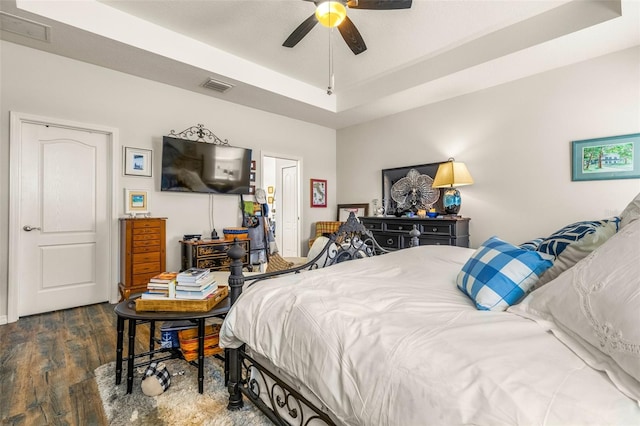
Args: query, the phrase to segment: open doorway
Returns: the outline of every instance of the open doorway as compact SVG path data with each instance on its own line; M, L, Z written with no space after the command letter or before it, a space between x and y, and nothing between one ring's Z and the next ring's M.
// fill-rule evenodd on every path
M282 257L299 257L300 249L299 229L300 193L299 175L300 169L299 160L277 155L263 154L262 161L262 168L263 174L262 178L263 186L267 194L267 203L269 207L269 213L277 246Z

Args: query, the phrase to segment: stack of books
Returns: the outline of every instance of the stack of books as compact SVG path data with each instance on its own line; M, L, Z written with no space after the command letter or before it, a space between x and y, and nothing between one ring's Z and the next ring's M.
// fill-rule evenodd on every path
M217 286L214 275L210 273L210 269L191 268L179 273L176 278L175 299L192 300L203 300L205 299L217 290Z
M141 295L141 299L168 299L174 297L175 287L175 283L178 273L176 272L164 272L152 277L147 284L147 291Z

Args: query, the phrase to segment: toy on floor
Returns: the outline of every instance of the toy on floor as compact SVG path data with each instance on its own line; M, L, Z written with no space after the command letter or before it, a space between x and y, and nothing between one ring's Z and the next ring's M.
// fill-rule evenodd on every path
M157 396L162 394L169 388L171 381L171 376L164 363L153 362L147 367L142 380L141 387L144 394L148 396Z

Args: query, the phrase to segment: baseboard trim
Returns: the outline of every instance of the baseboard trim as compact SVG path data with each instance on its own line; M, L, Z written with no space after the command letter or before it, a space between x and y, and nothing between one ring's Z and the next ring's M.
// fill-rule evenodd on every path
M1 317L0 315L0 325L3 325L8 323L8 320L6 315L2 315Z

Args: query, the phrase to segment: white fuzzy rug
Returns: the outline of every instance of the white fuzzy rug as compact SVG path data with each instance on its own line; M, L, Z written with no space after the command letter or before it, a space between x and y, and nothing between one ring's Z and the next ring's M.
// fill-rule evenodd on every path
M162 394L156 397L150 397L143 394L141 388L141 379L144 367L134 373L133 393L126 395L126 362L124 366L121 385L115 386L115 362L100 366L94 371L104 409L109 424L113 426L124 425L166 425L179 426L183 425L222 426L265 426L273 424L253 404L245 399L244 409L237 411L230 411L226 409L228 394L224 384L224 374L222 362L209 356L205 361L204 394L197 393L197 368L182 360L177 359L165 361L168 370L172 375L170 387ZM173 375L183 370L185 375Z

